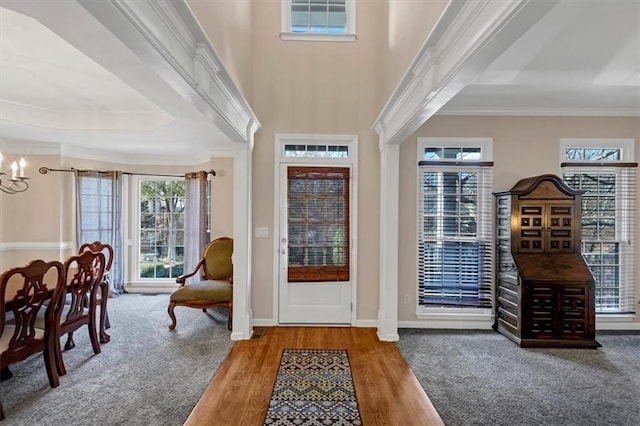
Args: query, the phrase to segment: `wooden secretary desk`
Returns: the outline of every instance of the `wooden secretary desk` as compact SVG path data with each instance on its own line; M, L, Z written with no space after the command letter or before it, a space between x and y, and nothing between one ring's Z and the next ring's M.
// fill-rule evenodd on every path
M520 180L511 190L496 193L497 259L496 309L494 329L523 347L562 347L595 348L601 346L595 339L595 308L594 279L581 253L581 196L583 192L574 190L565 184L558 176L547 174Z

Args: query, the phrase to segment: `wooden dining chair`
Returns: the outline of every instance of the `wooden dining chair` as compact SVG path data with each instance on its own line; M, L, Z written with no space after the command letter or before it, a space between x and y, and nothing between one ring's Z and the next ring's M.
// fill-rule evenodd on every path
M111 327L110 325L107 308L107 302L109 297L110 281L109 272L112 266L114 258L114 250L111 245L100 241L94 241L94 242L82 244L79 249L79 254L85 251L102 252L105 257L105 265L103 277L97 293L97 304L99 307L100 314L99 321L99 337L100 343L107 343L110 341L110 337L105 330Z
M59 335L57 331L57 324L64 301L65 282L63 265L57 261L46 262L40 259L31 261L27 266L11 268L4 272L0 278L0 368L5 370L10 364L22 361L34 353L43 352L46 370L51 387L57 387L59 383L59 372L57 368L56 349L59 345ZM6 293L10 280L13 288L14 283L21 283L15 292ZM6 307L10 307L13 317L10 322L6 320Z
M101 351L96 324L97 294L103 276L105 265L105 257L103 253L86 251L80 254L68 257L64 264L64 271L66 278L67 299L70 297L70 303L64 303L59 315L58 336L73 332L84 326L87 327L93 351L98 355ZM66 369L63 362L60 339L58 338L55 347L55 358L58 375L66 375ZM65 351L76 346L72 336L65 345ZM45 320L40 315L35 323Z

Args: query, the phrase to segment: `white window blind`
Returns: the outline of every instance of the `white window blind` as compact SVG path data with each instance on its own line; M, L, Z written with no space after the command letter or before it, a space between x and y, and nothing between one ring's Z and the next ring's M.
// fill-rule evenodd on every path
M565 159L574 161L561 163L563 178L571 187L585 191L582 197L582 252L594 276L596 313L635 313L635 278L634 273L635 251L634 243L636 212L635 214L636 173L637 163L628 163L620 162L620 150L610 149L582 149L570 148L565 151Z
M424 149L422 157L428 159L419 162L418 185L419 198L418 259L418 298L420 306L441 306L490 308L492 304L493 260L492 227L492 163L476 161L482 158L481 147L437 147L429 146Z

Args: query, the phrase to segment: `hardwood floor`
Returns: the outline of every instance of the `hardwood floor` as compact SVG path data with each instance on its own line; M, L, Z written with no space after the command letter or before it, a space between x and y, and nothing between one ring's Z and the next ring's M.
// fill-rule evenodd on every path
M236 343L212 380L184 425L262 425L266 413L283 348L330 349L347 349L349 356L359 408L363 425L443 425L440 417L394 343L379 341L373 328L290 327L265 327L262 339L241 341Z

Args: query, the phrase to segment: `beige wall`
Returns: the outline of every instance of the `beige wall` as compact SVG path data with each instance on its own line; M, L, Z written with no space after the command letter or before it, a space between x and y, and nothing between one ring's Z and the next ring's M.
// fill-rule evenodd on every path
M416 259L417 187L417 137L493 137L494 169L494 191L508 190L521 178L549 173L560 175L560 138L635 138L635 162L640 158L640 118L560 117L433 117L400 146L400 179L399 282L399 320L415 320L416 286L417 263ZM640 233L636 232L636 248L640 247ZM636 277L640 277L640 262L636 263ZM640 294L640 281L636 278L636 294ZM403 301L405 295L409 295L410 303L406 305ZM640 196L636 211L640 215Z
M71 177L63 175L43 175L38 172L38 168L44 165L58 169L62 163L59 156L38 156L26 156L27 164L26 173L29 178L30 188L25 192L11 195L0 192L0 262L0 271L12 266L25 265L30 259L41 258L48 260L64 259L70 252L66 249L60 249L61 245L71 240L72 224L68 221L71 208L71 192L63 190L70 185Z
M381 80L380 44L383 40L380 25L382 18L382 0L358 2L357 17L357 40L353 42L310 42L282 41L279 36L280 28L280 1L262 1L254 3L254 16L261 18L254 20L254 100L251 105L263 126L256 136L253 160L253 227L269 227L270 237L253 240L253 291L252 296L254 317L266 319L277 318L272 309L274 294L273 272L275 255L273 251L274 197L274 142L276 133L329 134L353 134L359 137L358 182L358 228L354 235L358 239L357 270L358 275L357 314L358 319L373 319L377 317L378 301L378 264L379 192L379 154L376 136L371 127L382 106L379 88Z
M0 270L23 265L36 258L47 260L63 260L76 251L77 245L75 234L75 191L73 174L63 172L53 172L43 175L37 172L39 167L88 169L97 170L120 170L133 173L181 174L197 170L216 170L217 176L212 178L212 223L211 236L233 236L232 192L233 188L233 158L213 158L202 164L190 166L145 165L127 165L57 156L27 155L30 186L26 192L14 195L0 194L0 242L9 248L0 246ZM133 216L135 209L129 207L128 223L132 224L137 219ZM131 260L131 245L126 243L127 250L125 258ZM129 189L128 206L134 206L136 201L131 198L132 193ZM67 249L45 248L61 244L68 247ZM133 237L130 226L129 231L125 238L131 241ZM125 279L129 282L130 272L126 271ZM15 249L15 245L21 245L25 249Z
M251 103L252 97L252 73L253 69L252 28L253 23L252 14L252 0L188 0L189 6L209 38L225 67L245 98Z
M384 39L381 45L384 59L384 82L381 94L384 100L388 99L414 59L449 2L448 0L385 0L384 17L382 24L385 30Z
M212 169L216 171L216 176L211 179L211 196L212 200L211 213L211 232L210 236L212 240L218 237L225 236L233 237L233 159L229 158L212 158L206 171Z

